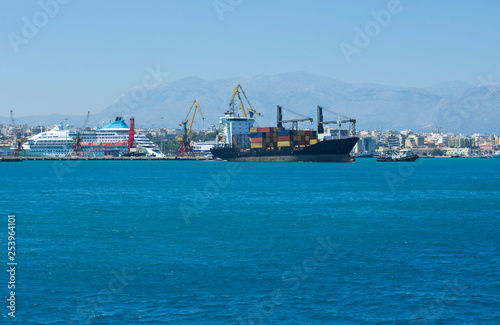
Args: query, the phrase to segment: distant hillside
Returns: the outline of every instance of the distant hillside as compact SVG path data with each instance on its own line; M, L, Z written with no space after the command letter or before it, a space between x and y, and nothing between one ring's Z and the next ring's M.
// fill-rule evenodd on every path
M176 128L185 117L194 99L198 100L205 118L204 122L198 116L194 127L198 129L211 124L218 124L218 118L227 110L234 86L241 84L254 109L265 115L256 121L261 125L274 125L276 121L276 104L293 111L315 118L317 104L358 120L358 129L396 129L433 130L440 125L444 131L459 132L489 132L500 133L500 87L477 87L458 81L448 82L424 88L407 88L374 84L348 84L328 77L302 72L274 75L264 75L209 81L196 77L189 77L165 84L158 88L148 92L141 100L130 100L128 106L123 98L118 98L113 104L99 113L92 112L89 124L101 125L103 121L114 120L115 116L122 116L127 119L134 115L138 127L162 126ZM27 122L31 124L55 124L63 117L59 115L51 115L23 118L19 118L19 123ZM84 115L69 119L74 122L79 120L83 123ZM284 119L298 117L284 111ZM10 119L2 118L0 122L9 123ZM311 123L304 123L304 127L310 127ZM334 119L335 115L325 117ZM162 122L161 116L166 117Z

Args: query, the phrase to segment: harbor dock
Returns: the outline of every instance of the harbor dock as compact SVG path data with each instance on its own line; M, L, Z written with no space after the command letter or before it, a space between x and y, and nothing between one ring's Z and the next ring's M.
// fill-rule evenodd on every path
M48 157L18 156L13 156L18 160L22 160L29 161L27 160L38 161L46 160L49 161L74 161L87 160L110 161L114 160L131 161L144 161L148 160L159 161L166 161L164 160L173 161L177 160L180 161L190 160L195 161L200 161L213 160L213 158L203 157L177 157L173 156L161 157L115 157L111 156L107 157ZM4 157L7 158L14 158L12 157Z

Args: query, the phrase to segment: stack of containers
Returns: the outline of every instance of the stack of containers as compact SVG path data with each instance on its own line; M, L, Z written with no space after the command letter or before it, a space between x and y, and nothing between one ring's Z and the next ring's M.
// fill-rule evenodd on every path
M272 148L277 148L277 133L281 128L274 127L270 127L262 128L252 127L250 130L250 136L251 148L265 148L263 149Z
M295 132L291 130L281 130L283 131L279 131L277 135L278 135L277 140L278 140L277 145L279 147L292 147L294 144L294 134Z
M250 129L250 134L251 148L264 148L262 149L301 146L306 146L318 143L317 142L317 136L316 131L302 130L285 130L281 128L274 127L260 128L253 128Z
M317 138L318 139L316 131L311 131L307 130L309 131L305 131L305 140L308 145L313 145L317 143L318 142Z
M308 146L317 143L317 135L316 131L306 130L295 130L297 131L289 130L284 130L279 132L278 133L278 147Z
M267 141L266 140L265 133L259 132L252 132L254 133L250 133L250 147L253 148L257 149L264 148L266 144Z

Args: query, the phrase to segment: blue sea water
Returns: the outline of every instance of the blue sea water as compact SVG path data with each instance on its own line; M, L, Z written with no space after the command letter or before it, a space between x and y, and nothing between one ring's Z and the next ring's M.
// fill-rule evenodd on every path
M372 159L358 159L357 163L246 163L171 161L131 161L37 162L7 163L0 165L1 193L0 199L2 255L7 270L7 214L16 214L16 318L9 318L7 306L9 273L4 272L0 278L2 321L23 324L416 324L500 324L500 159L421 159L415 163L379 163Z

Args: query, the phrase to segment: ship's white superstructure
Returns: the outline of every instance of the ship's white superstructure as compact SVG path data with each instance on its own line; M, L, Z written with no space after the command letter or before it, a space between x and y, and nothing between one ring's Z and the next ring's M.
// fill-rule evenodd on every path
M225 116L220 118L220 122L219 133L216 139L216 146L234 146L240 148L250 148L250 141L249 137L250 129L253 125L256 120L252 117L243 117L237 116L232 112L229 111L225 113Z
M128 151L128 141L130 128L121 118L117 118L115 121L97 130L85 131L69 130L56 127L49 131L38 134L29 138L26 143L23 143L23 148L27 156L53 157L60 157L78 155L84 156L99 157L110 155L122 155ZM147 137L140 135L134 135L135 143L145 150L148 156L161 157L165 157L158 149ZM81 150L78 149L78 142L81 146Z

